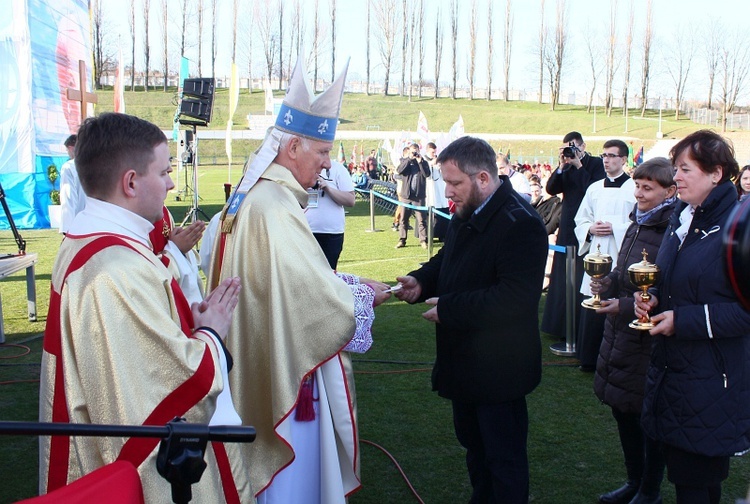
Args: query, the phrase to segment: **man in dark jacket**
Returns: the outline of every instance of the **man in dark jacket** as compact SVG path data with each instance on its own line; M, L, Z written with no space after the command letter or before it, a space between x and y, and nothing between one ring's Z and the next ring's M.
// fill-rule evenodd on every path
M397 279L404 287L395 296L410 303L424 301L432 307L422 316L436 325L436 360L432 376L433 389L453 403L454 426L458 440L467 450L467 465L473 489L472 502L526 503L528 499L528 465L526 445L528 430L528 418L525 398L541 380L541 345L539 336L537 310L540 297L547 247L546 231L537 213L512 187L507 177L498 177L494 151L484 140L464 136L449 145L439 156L446 185L446 194L456 204L456 213L450 223L443 249L420 269Z
M606 177L602 159L598 157L593 157L585 151L586 145L580 133L571 131L563 138L563 145L560 149L560 161L558 169L553 172L547 182L546 191L551 195L563 194L561 217L556 244L560 246L578 245L574 231L576 214L589 185ZM566 294L565 257L557 252L554 257L548 293L541 326L542 331L561 339L565 339ZM583 257L576 255L576 278L574 284L580 286L583 275ZM580 297L575 307L576 319L579 311ZM577 334L577 324L574 324L573 334ZM571 141L575 147L570 146Z
M420 243L423 248L427 248L426 215L423 210L415 210L410 206L424 207L426 192L426 180L430 173L429 163L421 157L418 144L411 144L408 157L403 158L396 171L403 179L399 193L399 200L407 204L401 210L399 225L399 241L395 248L405 248L410 217L414 211L416 218Z

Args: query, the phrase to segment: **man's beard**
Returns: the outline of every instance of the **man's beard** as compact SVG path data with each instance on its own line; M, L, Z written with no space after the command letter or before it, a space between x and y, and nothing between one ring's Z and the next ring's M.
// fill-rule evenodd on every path
M468 219L478 207L482 204L484 200L479 189L478 185L474 182L468 199L461 207L457 209L456 213L459 218Z

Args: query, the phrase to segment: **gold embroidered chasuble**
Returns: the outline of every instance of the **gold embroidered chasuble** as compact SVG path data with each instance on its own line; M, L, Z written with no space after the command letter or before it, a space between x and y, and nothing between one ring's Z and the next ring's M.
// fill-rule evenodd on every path
M135 425L163 425L177 414L194 423L208 423L214 411L216 399L223 386L217 342L199 330L190 339L180 327L185 327L185 317L181 320L171 274L149 248L134 240L116 236L130 246L109 246L97 252L73 270L70 265L86 246L108 234L95 234L78 237L67 237L62 244L53 269L52 284L53 291L45 338L40 385L40 421L67 421L74 423ZM48 481L57 481L50 489L71 482L96 469L117 459L136 460L146 502L170 501L170 484L157 474L155 461L159 440L152 449L138 438L56 437L40 438L40 493L46 493ZM198 484L192 486L194 502L227 502L217 464L217 455L209 442L205 459L209 465ZM246 469L235 445L227 443L225 447L231 465L222 465L233 475L241 502L250 502L252 497Z
M336 444L326 451L335 455L346 495L358 487L358 443L353 402L353 382L347 380L346 370L352 368L348 353L340 350L350 341L355 332L354 299L350 287L334 274L310 230L302 208L307 205L307 193L296 181L288 169L272 163L245 196L236 214L230 233L226 234L223 258L214 257L213 264L221 264L220 275L216 267L212 268L209 286L230 276L240 276L242 283L239 303L226 344L234 358L235 366L230 378L235 407L245 423L257 429L257 441L242 447L250 468L251 482L256 495L270 484L274 475L292 461L293 451L282 424L293 415L302 379L313 371L326 389L329 404L320 404L332 418L336 441L321 436L321 443ZM221 249L220 234L214 247L215 256Z

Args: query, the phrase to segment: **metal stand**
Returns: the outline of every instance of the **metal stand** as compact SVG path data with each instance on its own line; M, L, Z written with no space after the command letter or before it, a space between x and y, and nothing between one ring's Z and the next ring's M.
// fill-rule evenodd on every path
M366 232L381 232L382 230L375 228L375 199L374 190L370 189L369 193L370 215L370 220L371 226L369 230L366 230Z
M256 434L255 428L250 426L211 426L203 424L189 424L182 418L177 417L164 426L135 426L47 423L21 422L0 422L0 434L15 435L49 435L111 437L145 437L162 439L157 457L157 472L171 484L173 502L180 504L190 502L192 498L191 485L199 481L207 465L204 460L205 449L208 441L223 442L251 442L255 440Z
M189 152L192 159L192 183L193 199L191 208L186 214L184 219L182 222L183 226L187 221L195 222L199 214L204 217L206 221L210 220L209 216L199 208L199 202L200 199L198 189L198 171L197 167L198 161L198 144L197 129L196 125L192 125L193 139L186 147L188 153ZM186 188L187 186L187 171L186 173Z
M576 246L566 246L566 341L557 343L550 346L550 351L554 354L559 356L572 357L576 356L576 350L574 329L575 311L578 307L576 300L576 292L577 286L574 284L576 276L576 266L575 262L576 254Z
M1 184L0 185L0 202L2 206L15 240L18 247L18 255L25 255L26 241L21 236L15 224L7 203L5 192ZM11 254L7 254L6 257L14 256Z

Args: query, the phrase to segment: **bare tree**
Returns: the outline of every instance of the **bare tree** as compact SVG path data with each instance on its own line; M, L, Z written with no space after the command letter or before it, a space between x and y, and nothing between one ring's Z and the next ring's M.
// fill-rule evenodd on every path
M590 27L589 29L583 31L584 40L586 45L589 67L591 72L592 84L586 111L590 113L596 91L598 79L602 71L602 67L601 63L604 59L601 48L601 45L597 42L598 34L594 27Z
M469 99L473 101L474 95L474 85L475 79L476 59L477 37L477 25L478 21L477 16L477 0L472 0L470 13L469 36L470 40L469 49L469 66L468 70L469 88Z
M399 95L402 96L405 94L405 87L408 47L410 32L409 34L408 25L409 18L408 11L408 5L407 0L402 0L402 11L401 9L403 23L402 26L402 52L401 77Z
M605 87L605 106L606 114L610 117L613 104L613 96L612 89L617 65L615 52L617 44L617 35L616 31L617 25L617 10L618 0L611 0L610 5L610 18L609 31L607 39L608 44L606 80Z
M104 38L104 19L102 9L102 0L95 0L92 4L93 47L94 57L94 82L97 89L101 89L101 80L104 64L104 52L103 48Z
M186 46L187 42L186 35L188 30L189 8L188 0L182 0L182 9L181 13L182 15L181 21L180 38L180 58L184 58L186 51Z
M252 94L253 70L252 64L253 56L253 39L252 30L247 30L247 27L256 27L254 16L253 4L248 2L243 4L241 7L240 21L242 24L238 31L247 31L247 35L239 38L238 43L239 45L240 59L244 58L247 66L248 84L248 93Z
M493 2L490 0L488 3L487 26L487 81L487 100L490 101L492 96L492 82L494 61L493 54L494 44L493 21Z
M634 1L630 0L630 6L628 22L628 29L625 42L625 67L623 83L623 116L627 116L629 83L631 70L631 64L632 48L634 25Z
M163 91L167 93L168 85L169 68L168 63L168 0L161 0L161 8L162 36L163 34L162 41L163 45L162 50L163 76L164 76Z
M648 0L647 5L646 20L642 45L642 51L643 57L641 69L641 117L644 117L647 105L648 91L648 87L650 79L650 68L652 47L653 31L652 6L652 0Z
M396 14L396 0L373 0L373 12L378 29L375 36L382 65L383 65L385 74L384 79L384 96L388 95L391 71L392 71L393 55L395 47L395 41L398 35L398 30Z
M287 76L291 75L291 66L293 58L292 54L294 51L294 60L296 60L300 55L301 46L304 35L304 24L302 18L301 5L300 0L295 0L293 5L291 29L291 37L290 50L288 51L286 72Z
M236 64L237 32L237 26L239 15L239 9L238 0L233 0L233 7L232 14L233 12L232 20L233 24L232 29L232 63Z
M438 99L439 93L439 82L441 66L444 37L442 22L442 12L438 3L438 10L435 18L436 22L435 39L435 77L434 98Z
M423 74L424 62L425 40L424 26L425 16L425 0L418 0L417 14L418 52L418 97L422 98Z
M257 2L255 5L256 13L255 18L257 22L256 28L257 28L262 45L266 64L266 76L270 85L273 73L273 69L277 48L277 40L278 34L275 32L276 20L273 15L278 11L266 2Z
M408 99L410 102L413 92L413 78L414 60L415 40L414 34L416 30L416 9L411 7L410 12L410 26L409 30L411 34L409 41L409 78Z
M509 75L511 62L512 44L513 25L512 0L506 0L505 24L504 43L504 73L505 95L505 102L509 101Z
M202 67L202 46L204 22L204 7L203 0L196 0L197 4L196 5L197 10L198 32L197 42L198 46L198 72L199 76L203 76Z
M216 34L217 26L217 6L218 0L211 0L212 16L212 24L211 47L211 76L215 77L216 74L215 69L215 63L217 55L217 32Z
M565 48L567 44L568 30L566 19L566 0L557 0L556 19L556 23L554 37L549 53L546 59L550 78L550 90L551 94L550 98L551 110L554 111L555 107L559 100L559 96L561 87L561 78L565 60Z
M282 90L283 68L283 40L284 26L283 22L284 14L284 7L285 3L284 0L278 0L278 29L279 27L278 36L278 60L279 64L278 73L279 78L278 83L278 90Z
M683 100L694 52L694 48L693 37L691 36L692 30L679 29L676 34L673 45L669 48L669 57L665 57L666 67L667 72L673 83L675 91L675 120L679 120L679 113Z
M370 41L370 33L371 11L371 0L366 0L367 9L366 34L366 95L369 96L370 94L370 76L371 64Z
M149 28L150 0L143 0L143 9L144 31L144 61L145 65L144 80L144 90L148 93L149 82L150 60Z
M545 0L540 0L540 26L538 42L539 60L539 80L538 103L541 104L543 99L544 69L545 65L545 57L547 46L547 31L544 18L545 4Z
M335 65L336 43L336 0L329 0L330 2L329 8L331 20L331 82L334 82L335 78Z
M452 79L451 98L456 100L457 80L457 50L458 28L458 4L457 0L451 0L450 5L450 21L452 45Z
M313 91L317 93L318 67L318 57L320 46L320 32L321 30L319 16L319 0L315 0L314 5L314 15L313 38L314 75L313 78Z
M743 31L737 30L733 35L725 38L723 46L720 51L719 66L719 84L720 98L722 105L722 131L727 132L727 115L734 110L738 98L745 87L750 69L750 41Z
M130 0L130 10L129 23L131 38L131 50L132 48L131 57L131 91L135 91L135 49L136 45L135 28L135 0Z
M718 19L712 18L704 27L705 32L703 38L704 43L702 46L706 61L706 70L709 81L707 107L711 110L713 93L716 75L719 68L720 55L722 43L725 33L725 28Z

